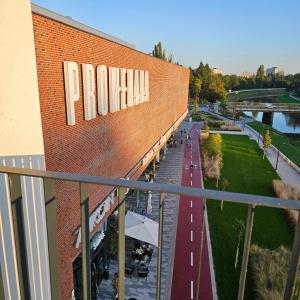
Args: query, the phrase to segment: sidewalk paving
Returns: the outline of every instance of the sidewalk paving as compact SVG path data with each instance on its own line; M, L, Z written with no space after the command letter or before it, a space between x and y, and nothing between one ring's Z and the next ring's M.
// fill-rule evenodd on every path
M283 158L279 156L277 169L276 171L282 180L287 183L291 185L296 186L300 188L300 174L293 169ZM272 165L275 170L276 168L277 152L274 148L270 148L267 150L267 154L266 156ZM246 125L245 130L248 133L249 137L257 141L258 141L258 134L251 130L251 128ZM259 142L259 146L262 150L263 148L263 142L261 138L260 138Z
M175 243L179 198L177 195L166 194L165 197L164 211L163 232L162 258L161 275L161 299L167 300L170 299L172 275L173 273L173 263L175 247ZM180 144L180 130L185 128L189 131L190 123L184 122L174 135L178 142L177 148L168 148L168 152L165 159L160 161L160 166L155 175L155 183L164 183L180 185L181 181L184 146ZM134 276L125 278L125 291L126 299L133 297L139 300L148 300L155 299L156 295L157 252L157 248L153 246L154 251L152 257L149 267L149 274L147 279ZM112 261L110 267L110 275L108 280L103 280L99 288L99 294L96 300L109 300L114 299L112 284L112 280L114 273L118 271L117 261ZM147 206L147 193L140 192L138 208L137 203L136 193L126 197L126 209L132 209L139 214L145 211ZM158 208L159 198L159 193L152 192L152 214L148 217L158 222L159 212Z

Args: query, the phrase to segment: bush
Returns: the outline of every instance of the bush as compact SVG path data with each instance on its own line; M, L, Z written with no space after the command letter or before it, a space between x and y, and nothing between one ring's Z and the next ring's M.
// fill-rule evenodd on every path
M222 138L220 134L210 134L206 140L202 142L202 149L201 153L202 153L203 168L205 177L217 179L217 181L220 177L223 164L222 157L223 159L222 150Z
M281 245L278 249L272 250L261 248L256 245L252 245L250 252L250 261L252 269L255 288L256 296L256 300L279 300L283 299L285 285L286 283L288 270L291 257L291 251L282 246ZM299 276L297 280L297 284L299 287ZM298 291L298 287L294 290Z
M238 125L221 125L221 130L228 131L242 131L242 128Z
M216 129L220 129L221 127L224 123L224 121L208 121L208 126L211 128Z
M296 187L294 187L285 183L281 180L273 180L272 182L274 191L278 198L287 199L300 200L300 189ZM299 214L297 210L285 210L287 214L287 216L290 221L293 228L297 225L296 224L298 218L298 214Z

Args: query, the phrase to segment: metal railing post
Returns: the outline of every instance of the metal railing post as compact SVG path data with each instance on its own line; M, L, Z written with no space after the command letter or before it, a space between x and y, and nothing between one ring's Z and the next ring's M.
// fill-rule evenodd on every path
M163 232L163 217L164 211L163 213L164 205L164 194L162 193L160 193L159 200L159 230L158 235L157 262L157 270L156 289L156 300L160 300L161 286L161 262L162 252Z
M245 286L246 280L247 271L249 254L250 250L252 232L254 215L254 207L253 205L249 205L248 207L247 222L245 235L243 253L241 270L239 283L238 300L242 300L244 297Z
M120 186L119 190L119 194L118 215L118 234L119 232L118 241L118 299L120 300L124 300L125 296L125 285L124 281L125 275L125 211L126 213L125 198L126 188Z
M91 300L91 269L90 252L89 229L89 202L88 189L88 185L84 183L80 183L80 202L81 224L81 232L82 254L82 271L83 293L83 300Z
M50 276L51 288L51 299L56 300L60 300L60 280L59 271L58 264L59 266L58 257L57 234L57 223L56 219L57 209L57 203L55 198L54 189L54 180L50 179L43 178L44 193L45 209L46 214L47 236L48 243L49 261Z
M0 299L5 299L4 290L3 280L2 276L1 265L0 268Z
M289 268L287 281L284 294L284 300L288 300L292 299L293 294L295 286L299 264L300 252L300 218L298 214L298 220L296 225L294 239L292 253L290 264Z
M279 150L278 148L277 153L276 163L275 170L279 169L278 168L279 156Z
M30 292L30 288L28 270L28 266L26 246L26 240L24 228L25 228L24 223L23 212L22 197L20 176L16 175L8 174L9 183L10 189L10 196L12 208L12 213L14 232L15 244L16 250L16 254L18 269L18 276L20 288L21 299L31 299Z

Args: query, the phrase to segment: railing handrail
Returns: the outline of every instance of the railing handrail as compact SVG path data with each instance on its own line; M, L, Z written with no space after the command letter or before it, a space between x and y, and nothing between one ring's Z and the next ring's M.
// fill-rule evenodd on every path
M139 181L123 179L118 179L95 176L61 172L45 171L22 168L18 168L5 166L0 166L0 173L4 173L11 174L60 180L110 186L122 187L141 190L149 190L163 193L176 194L180 194L195 197L206 198L246 204L250 204L254 206L265 206L279 208L300 210L300 202L295 200L288 200L279 198L256 195L239 193L227 192L214 190L186 187L170 184L150 183Z

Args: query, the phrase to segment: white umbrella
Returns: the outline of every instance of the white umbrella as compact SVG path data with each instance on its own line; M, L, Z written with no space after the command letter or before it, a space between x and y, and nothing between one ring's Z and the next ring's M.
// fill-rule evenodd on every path
M158 232L159 224L156 222L142 215L129 211L128 211L125 218L125 235L129 236L134 238L148 243L153 245L158 246Z
M151 190L148 194L147 207L147 213L149 216L152 212L152 203L151 201L152 197Z

